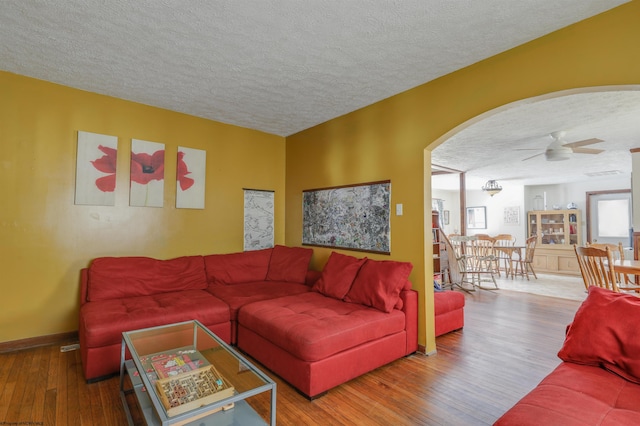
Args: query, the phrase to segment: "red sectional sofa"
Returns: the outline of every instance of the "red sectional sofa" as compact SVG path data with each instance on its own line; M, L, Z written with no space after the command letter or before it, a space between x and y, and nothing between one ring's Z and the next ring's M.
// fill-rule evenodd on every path
M417 295L407 280L412 266L406 262L376 261L332 253L322 272L308 270L312 249L278 246L272 249L217 255L191 256L168 260L160 260L141 257L97 258L81 273L80 346L85 379L91 382L119 372L121 332L187 320L197 319L228 343L234 344L275 372L308 397L314 397L348 380L417 350Z
M577 311L574 319L567 329L565 341L557 356L564 361L534 389L495 422L497 426L516 425L520 426L547 425L578 426L597 425L604 426L640 424L640 326L640 298L633 295L616 293L596 287L590 287L588 296Z

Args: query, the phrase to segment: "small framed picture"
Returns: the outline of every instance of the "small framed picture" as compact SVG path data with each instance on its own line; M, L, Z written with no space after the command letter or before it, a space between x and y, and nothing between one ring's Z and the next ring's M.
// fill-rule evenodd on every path
M443 213L443 224L445 225L449 225L450 221L450 214L449 210L444 210Z
M468 229L487 229L486 218L486 207L482 206L480 207L468 207L466 210L466 221Z

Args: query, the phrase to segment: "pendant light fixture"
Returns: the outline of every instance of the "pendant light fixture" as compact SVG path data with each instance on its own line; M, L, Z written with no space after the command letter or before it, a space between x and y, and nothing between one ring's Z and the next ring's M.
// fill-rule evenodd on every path
M486 183L482 188L482 190L486 192L492 197L496 194L502 191L502 187L494 180L490 180L486 182Z

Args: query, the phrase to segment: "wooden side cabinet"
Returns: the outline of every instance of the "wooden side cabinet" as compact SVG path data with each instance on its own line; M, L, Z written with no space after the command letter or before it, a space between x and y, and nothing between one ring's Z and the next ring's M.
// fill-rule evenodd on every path
M571 275L580 275L580 272L573 245L582 245L582 219L580 210L548 210L544 211L529 211L527 217L528 235L537 237L533 268L538 272L553 273Z

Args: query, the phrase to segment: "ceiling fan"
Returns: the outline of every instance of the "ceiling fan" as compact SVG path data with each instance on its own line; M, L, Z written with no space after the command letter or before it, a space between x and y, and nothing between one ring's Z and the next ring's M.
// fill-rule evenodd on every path
M547 161L560 161L569 159L572 153L593 154L598 154L604 151L603 149L584 148L584 146L603 142L601 139L593 138L569 143L564 140L565 131L557 131L549 134L549 136L553 141L547 146L545 151L524 159L521 161L526 161L539 156L544 155ZM522 150L532 150L530 149L519 149Z

